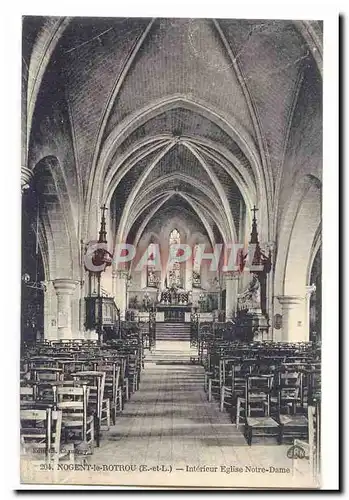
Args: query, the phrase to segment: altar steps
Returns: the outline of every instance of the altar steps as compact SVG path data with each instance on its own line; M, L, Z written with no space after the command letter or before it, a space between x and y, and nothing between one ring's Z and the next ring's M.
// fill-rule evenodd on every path
M156 322L156 341L190 341L190 323L176 323Z
M190 342L186 341L156 341L156 347L151 350L145 350L145 363L150 363L170 365L183 364L194 364L198 363L198 353L197 348L190 346Z

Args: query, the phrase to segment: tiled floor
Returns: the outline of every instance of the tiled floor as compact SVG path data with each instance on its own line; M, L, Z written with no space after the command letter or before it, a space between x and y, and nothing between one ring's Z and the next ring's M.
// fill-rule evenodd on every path
M209 403L203 388L204 371L201 366L186 364L173 365L146 363L142 375L140 388L126 405L123 413L118 418L115 426L103 433L101 444L88 459L88 463L99 466L102 472L65 473L54 481L65 483L120 484L137 484L142 485L157 484L169 486L174 484L198 486L266 486L276 483L280 486L290 486L305 482L306 476L293 467L292 461L286 455L289 445L276 445L272 438L268 442L258 443L248 446L241 432L230 421L228 413L219 411L219 407L216 401ZM264 467L270 470L270 466L288 469L286 473L265 473L251 472L250 467ZM189 468L206 466L216 468L213 474L202 470L199 472ZM113 471L101 469L106 466L114 465ZM139 473L142 465L146 466L147 472ZM132 464L135 471L123 470ZM228 473L230 467L235 467L235 472ZM162 471L155 470L158 466L163 467Z
M203 390L203 367L192 365L164 365L146 364L140 388L126 405L123 414L119 418L115 427L110 430L101 449L96 451L94 459L100 454L105 457L107 453L110 458L128 457L131 461L135 460L146 463L168 462L179 466L190 463L198 464L207 462L207 460L222 463L234 457L233 446L246 446L244 436L231 424L227 414L219 412L217 405L208 403L206 394Z

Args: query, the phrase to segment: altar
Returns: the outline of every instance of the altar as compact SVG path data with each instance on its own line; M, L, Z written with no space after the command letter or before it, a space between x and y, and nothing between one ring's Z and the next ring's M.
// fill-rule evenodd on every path
M157 306L157 316L159 316L160 321L171 322L186 322L187 319L190 318L191 309L191 305L168 305L159 303Z
M157 305L157 313L162 316L162 321L169 322L184 322L190 318L190 314L192 308L191 293L184 290L173 286L170 288L168 288L161 292L160 300Z

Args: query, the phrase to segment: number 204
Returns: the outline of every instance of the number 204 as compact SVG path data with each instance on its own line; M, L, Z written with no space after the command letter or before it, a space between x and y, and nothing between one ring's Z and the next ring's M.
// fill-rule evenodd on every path
M53 469L53 468L52 464L40 464L40 470L43 471L52 471Z

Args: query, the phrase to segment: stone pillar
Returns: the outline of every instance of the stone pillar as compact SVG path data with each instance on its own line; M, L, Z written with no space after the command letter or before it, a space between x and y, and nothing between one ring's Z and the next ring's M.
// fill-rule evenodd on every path
M304 297L298 296L279 296L278 299L282 307L282 338L279 340L293 342L300 342L308 340L307 329L304 324Z
M225 277L226 289L226 319L227 321L235 317L237 310L238 283L239 283L239 272L233 272L231 273L227 273Z
M275 246L276 246L274 241L267 241L263 246L264 252L267 256L270 250L271 254L271 260L272 264L271 269L266 279L266 311L269 316L269 318L273 318L274 314L274 308L273 293L274 273L275 253Z
M305 330L307 335L307 339L310 340L310 334L311 332L309 331L310 325L310 316L309 318L310 312L310 299L312 294L316 291L316 287L315 284L313 284L309 286L306 286L305 303L305 317L304 321L305 325Z
M115 291L115 301L117 306L120 310L121 319L125 319L126 303L127 271L118 270L113 272L114 280L115 282L113 287Z
M21 169L21 192L23 193L28 189L29 189L31 181L33 177L33 174L31 170L24 166L22 166Z
M193 267L192 258L188 258L186 262L185 263L185 275L184 284L184 289L188 291L192 290L192 283L193 285L192 277Z
M51 340L57 339L57 295L52 281L48 281L44 284L46 285L46 290L44 294L44 335L45 339Z
M56 292L57 298L57 333L58 339L69 339L73 338L72 327L72 295L76 288L78 282L71 279L63 279L55 279L53 283Z

